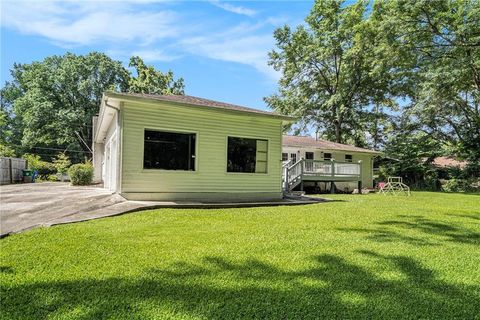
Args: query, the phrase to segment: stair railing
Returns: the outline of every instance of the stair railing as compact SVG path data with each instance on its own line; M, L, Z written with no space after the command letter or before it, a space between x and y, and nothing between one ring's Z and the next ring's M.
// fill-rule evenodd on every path
M295 163L287 168L286 191L290 191L291 189L293 184L298 181L299 177L301 180L301 177L303 173L303 165L304 161L305 160L301 159Z

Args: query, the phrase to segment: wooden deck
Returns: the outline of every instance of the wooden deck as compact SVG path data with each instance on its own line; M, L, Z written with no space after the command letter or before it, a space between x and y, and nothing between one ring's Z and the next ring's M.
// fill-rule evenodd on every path
M283 175L284 191L289 192L299 185L303 190L303 181L329 182L358 182L361 190L361 162L356 163L332 161L312 160L302 159L295 163L286 162L283 166Z

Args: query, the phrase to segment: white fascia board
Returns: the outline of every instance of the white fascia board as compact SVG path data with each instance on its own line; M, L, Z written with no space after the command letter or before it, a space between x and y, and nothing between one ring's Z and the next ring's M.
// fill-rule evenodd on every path
M103 96L96 128L95 129L94 139L95 143L103 143L106 136L108 130L114 118L116 113L120 110L120 100L116 99L108 98L110 97Z

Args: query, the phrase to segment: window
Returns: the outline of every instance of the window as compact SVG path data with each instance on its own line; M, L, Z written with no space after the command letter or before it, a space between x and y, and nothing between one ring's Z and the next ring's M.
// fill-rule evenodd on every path
M332 154L330 153L324 153L324 160L327 161L331 161L332 159Z
M297 154L295 153L291 153L290 156L291 161L292 159L292 163L296 163L297 161Z
M346 154L345 157L345 162L352 162L353 160L353 156L351 155Z
M195 147L196 135L189 133L161 132L163 131L144 130L144 169L153 169L176 170L195 171Z
M261 140L245 138L232 137L228 137L227 167L227 172L256 173L267 173L267 156L268 144L267 140Z
M288 161L288 153L282 153L282 161Z
M305 159L310 160L314 160L314 153L312 152L306 152L305 155Z

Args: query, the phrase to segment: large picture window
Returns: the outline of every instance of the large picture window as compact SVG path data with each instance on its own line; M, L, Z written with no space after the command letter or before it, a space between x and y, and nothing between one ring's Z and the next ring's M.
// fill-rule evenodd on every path
M268 140L252 139L248 138L228 137L227 171L228 172L257 173L267 173L268 144Z
M168 132L149 130L145 130L144 135L144 169L153 169L176 170L195 171L195 147L196 135L191 133L184 133Z

